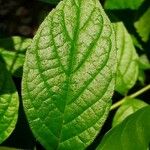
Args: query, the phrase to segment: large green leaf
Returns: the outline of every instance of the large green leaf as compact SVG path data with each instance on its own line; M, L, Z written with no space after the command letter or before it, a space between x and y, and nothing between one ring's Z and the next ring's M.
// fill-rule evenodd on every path
M24 105L28 120L34 134L39 141L43 144L46 149L85 149L85 147L91 143L99 131L105 120L109 111L111 103L111 98L114 88L114 76L116 68L116 53L114 32L112 27L98 0L63 0L57 7L57 8L50 13L40 27L34 39L30 49L27 52L23 77L23 95Z
M115 126L120 123L126 118L130 115L143 107L149 105L143 101L136 99L126 98L124 103L122 105L117 111L113 119L113 126Z
M105 8L108 9L138 9L138 7L145 1L143 0L106 0L105 4Z
M13 75L17 76L21 76L22 74L22 69L24 62L24 57L25 57L24 55L26 50L29 46L31 42L31 41L32 40L27 38L27 39L16 36L10 38L6 38L0 39L0 54L3 58L6 64L7 64L7 68Z
M18 113L18 108L19 100L17 92L14 84L12 80L10 75L5 66L1 61L0 64L0 143L1 143L11 134L15 127L17 119Z
M136 51L132 42L131 36L130 36L122 22L117 22L119 23L114 23L114 26L116 30L116 34L117 48L117 53L118 67L117 72L116 87L116 91L120 92L122 94L126 94L130 88L132 88L136 81L138 77L138 69L139 71L138 64L138 57Z
M147 42L149 40L150 34L150 24L149 26L150 18L150 8L148 9L147 10L139 19L139 20L136 21L134 25L137 31L141 37L144 42Z
M98 150L147 150L150 142L150 105L139 110L125 119L123 122L112 129L105 135L97 149Z

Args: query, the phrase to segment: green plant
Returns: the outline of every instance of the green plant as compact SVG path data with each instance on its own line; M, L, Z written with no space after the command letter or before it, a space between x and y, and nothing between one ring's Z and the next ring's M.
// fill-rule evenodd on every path
M31 130L36 140L47 150L64 149L75 149L80 150L84 149L113 150L142 150L149 149L150 139L150 114L149 97L145 94L150 88L150 84L147 80L150 73L149 53L147 49L149 42L150 31L149 26L145 26L145 30L143 30L145 23L149 20L148 15L150 7L145 6L149 2L142 0L137 0L133 2L117 0L115 5L114 0L106 0L104 4L105 12L98 0L64 0L58 3L58 1L42 0L49 4L58 4L55 9L51 11L40 26L33 40L16 36L9 38L1 38L0 41L0 142L2 146L0 149L7 149L8 144L4 142L10 135L15 128L18 115L22 115L18 110L19 100L20 102L20 109L25 112L27 119L26 124L29 124ZM132 9L136 19L129 22L122 14L125 8ZM28 147L18 145L16 148L41 149L34 141L33 145ZM22 79L22 87L18 86L21 82L15 79ZM104 124L106 120L106 125L113 126L107 129ZM116 12L122 9L120 14ZM34 139L31 134L30 139ZM112 123L108 118L111 117ZM101 128L105 131L100 132ZM18 88L15 88L14 82ZM146 98L140 97L142 95ZM106 134L109 129L110 131Z

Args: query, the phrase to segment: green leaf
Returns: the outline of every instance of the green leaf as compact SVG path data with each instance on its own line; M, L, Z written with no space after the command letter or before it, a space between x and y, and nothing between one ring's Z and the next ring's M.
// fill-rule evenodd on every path
M22 69L24 62L25 57L24 55L26 50L29 46L31 42L31 39L27 39L15 36L14 37L8 38L0 39L0 54L7 65L7 69L15 76L21 77L22 75Z
M14 52L18 51L19 53L23 53L23 54L25 53L27 48L28 48L31 43L31 39L27 38L23 38L18 36L12 36L14 37L2 38L0 40L0 49L1 49L9 51L14 51Z
M143 85L144 87L146 78L144 70L140 69L139 70L138 80L140 81L141 85Z
M139 110L125 119L122 123L113 128L105 135L97 149L98 150L147 150L150 142L150 105Z
M134 44L134 46L138 48L139 50L144 51L144 50L141 43L139 41L136 36L135 36L131 34L130 34L132 38L132 40Z
M145 54L144 54L140 56L139 59L139 68L143 70L145 70L150 69L150 62L148 58Z
M82 150L90 144L99 131L107 116L111 105L111 98L114 88L114 77L116 70L116 56L115 37L112 25L111 24L103 10L98 0L64 0L50 13L40 27L34 39L30 49L27 52L23 77L23 97L26 114L32 130L35 136L47 150L56 149L78 149Z
M144 1L145 0L106 0L104 7L105 5L105 9L138 9Z
M117 72L116 87L115 89L122 94L126 94L130 88L131 89L133 87L138 77L138 69L139 71L138 64L138 57L132 41L131 37L127 31L123 23L119 22L118 23L114 23L114 26L116 30L116 34L117 48L117 53L118 67Z
M136 99L132 99L128 98L126 99L125 100L125 101L122 105L117 111L114 117L113 122L113 127L120 123L126 118L130 115L132 114L143 107L149 105L143 101Z
M0 54L3 58L6 64L7 64L7 68L12 74L13 75L19 77L23 76L22 75L22 69L24 62L25 57L24 54L20 54L16 52L6 51L2 50L2 52L0 48Z
M1 143L6 139L7 139L10 134L11 134L15 127L17 119L18 113L18 108L19 100L17 92L14 84L12 80L10 75L5 66L1 61L0 63L0 143Z
M145 72L143 71L150 69L150 63L146 55L144 54L140 56L139 59L139 72L138 79L141 83L143 86L145 84L146 76L145 77Z
M149 40L150 34L150 24L149 26L150 18L150 8L148 9L147 10L139 19L140 20L137 20L134 24L135 27L137 31L141 37L144 42L147 42Z

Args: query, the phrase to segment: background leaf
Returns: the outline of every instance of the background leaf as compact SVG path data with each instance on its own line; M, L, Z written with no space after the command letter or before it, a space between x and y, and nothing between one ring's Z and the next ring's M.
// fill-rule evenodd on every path
M134 24L135 27L137 31L141 37L144 42L147 42L149 40L150 34L150 24L149 26L150 18L150 6L145 13L138 19L140 20L137 20Z
M26 50L29 46L31 43L31 39L29 38L25 38L17 36L13 36L11 37L5 38L1 38L0 41L0 48L2 52L2 50L11 51L19 51L19 53L24 53L25 55Z
M18 115L18 110L19 100L17 92L14 84L12 80L10 75L5 66L1 61L0 64L0 143L1 143L6 139L7 139L10 134L11 134L15 127Z
M32 40L27 38L27 39L16 36L10 38L6 38L0 39L0 54L5 62L7 66L7 69L15 76L21 77L22 75L22 69L24 62L25 57L24 55L31 42L31 41Z
M140 69L139 68L139 72L138 79L141 84L141 85L145 85L146 76L145 75L144 70Z
M139 110L125 119L123 122L112 129L105 135L97 149L98 150L147 150L149 145L150 139L150 117L150 105Z
M143 0L106 0L105 5L105 9L138 9L140 5L145 1Z
M4 59L6 64L7 64L7 68L12 74L13 75L19 77L23 76L22 75L22 69L24 62L25 57L24 54L20 54L16 52L6 51L1 51L0 49L0 53L3 58Z
M99 131L105 120L109 111L111 103L111 98L114 88L114 80L116 68L116 58L115 35L112 27L98 0L65 0L58 5L47 17L40 27L34 39L31 48L27 51L23 77L23 91L24 107L32 130L35 136L46 149L85 149L93 140Z
M123 23L119 22L118 23L114 23L114 26L116 30L116 34L117 48L117 53L118 67L117 72L116 87L115 89L122 94L126 94L130 88L131 89L133 87L138 77L138 73L139 69L138 64L138 56L134 47L131 37L127 31Z
M136 99L127 98L126 100L125 98L125 101L117 111L113 119L113 127L120 123L127 117L130 115L143 107L147 106L148 104L143 101Z
M148 57L144 54L140 56L139 59L139 68L143 70L145 70L150 69L150 63Z
M146 78L145 74L145 70L146 70L150 69L150 63L148 57L144 54L140 56L139 59L139 72L138 79L141 83L143 86L145 83Z

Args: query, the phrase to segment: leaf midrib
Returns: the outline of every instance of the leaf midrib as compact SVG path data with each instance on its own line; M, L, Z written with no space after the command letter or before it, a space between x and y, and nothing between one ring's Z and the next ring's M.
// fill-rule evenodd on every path
M60 131L58 144L56 148L57 149L59 149L59 144L61 140L62 136L62 130L64 122L64 119L66 111L67 101L68 101L70 97L69 98L70 89L70 87L71 89L70 84L72 80L72 76L73 68L75 62L76 54L76 49L77 41L79 34L80 17L81 11L80 6L81 8L81 1L77 1L79 2L79 6L76 5L77 13L77 20L76 25L74 30L74 34L71 44L70 54L69 58L68 73L66 74L67 78L66 77L67 85L66 84L67 88L65 98L65 102L62 121L62 125Z

